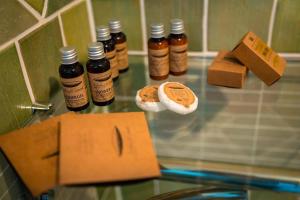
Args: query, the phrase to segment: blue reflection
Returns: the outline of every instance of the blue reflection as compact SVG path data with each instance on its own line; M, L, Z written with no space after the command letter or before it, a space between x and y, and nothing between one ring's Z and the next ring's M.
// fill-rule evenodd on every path
M188 170L176 169L163 169L162 168L161 173L166 176L176 176L184 178L190 178L194 180L198 178L200 179L200 178L204 181L219 181L225 183L239 185L248 185L253 187L257 187L265 189L269 189L275 191L283 192L300 193L300 183L295 183L284 181L279 181L270 179L266 179L253 177L246 177L229 174L221 173L217 173L201 171Z

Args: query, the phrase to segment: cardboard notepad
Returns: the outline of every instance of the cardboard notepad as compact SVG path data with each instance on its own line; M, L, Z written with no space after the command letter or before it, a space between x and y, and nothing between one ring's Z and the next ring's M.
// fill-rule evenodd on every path
M0 146L10 162L13 166L22 180L26 185L34 197L56 186L57 182L58 140L59 124L60 116L58 117L51 118L40 123L36 124L0 136ZM72 114L64 114L68 116Z
M103 182L121 181L147 178L160 176L160 172L159 167L150 137L147 124L144 113L140 112L131 113L92 114L87 115L63 116L61 122L60 146L59 169L59 184L66 184L105 183Z

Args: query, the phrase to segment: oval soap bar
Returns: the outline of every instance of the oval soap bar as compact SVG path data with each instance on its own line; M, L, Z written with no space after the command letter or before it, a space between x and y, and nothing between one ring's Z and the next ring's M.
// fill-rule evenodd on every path
M176 82L165 82L159 86L158 92L158 96L161 103L168 109L179 114L184 114L182 115L188 114L196 110L198 105L198 99L197 97L191 89L180 83Z

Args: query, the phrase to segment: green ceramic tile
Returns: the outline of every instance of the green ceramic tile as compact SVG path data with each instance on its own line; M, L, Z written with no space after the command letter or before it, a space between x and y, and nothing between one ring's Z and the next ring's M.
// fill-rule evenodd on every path
M58 19L55 19L50 22L21 40L20 45L30 81L32 86L35 97L38 102L48 102L51 96L56 92L59 87L59 79L58 68L60 64L60 57L59 48L63 45L62 42L61 35L59 27Z
M191 188L201 187L199 185L187 183L171 181L159 181L160 192L161 194L163 193L179 190Z
M28 199L32 199L32 197L25 188L25 187L20 180L18 180L9 188L9 192L6 193L1 200L17 200L15 199L21 200Z
M142 199L148 199L154 195L154 188L153 181L146 181L148 182L144 182L135 184L131 184L127 186L123 186L122 189L123 200Z
M74 0L49 0L48 3L47 16L51 15L53 13L59 9L63 7L69 3L73 1Z
M246 32L251 31L255 32L259 36L266 41L267 39L269 23L271 11L273 0L267 0L263 1L259 0L229 0L225 1L221 0L209 0L208 23L208 50L232 49L243 36Z
M26 0L27 4L28 3L36 10L40 13L42 13L44 4L44 0Z
M134 97L136 95L136 91L142 88L146 85L146 77L143 75L145 70L144 65L144 61L143 57L139 56L129 56L129 70L125 73L121 73L118 80L114 82L116 96L130 96Z
M150 34L150 26L152 23L159 22L164 23L166 29L166 33L169 34L170 19L175 18L180 18L184 20L186 33L189 39L189 50L194 51L202 51L202 30L203 0L163 0L165 1L157 0L145 0L145 5L147 25L147 29L148 37Z
M4 154L1 150L0 153L0 173L4 172L2 171L5 170L8 164L8 162L5 156L4 155Z
M29 27L36 23L37 21L30 13L26 11L26 10L21 4L14 0L0 0L0 45L4 43L8 40L11 39L27 29Z
M22 183L13 169L8 163L2 152L0 152L0 175L1 173L0 180L0 194L1 200L5 200L24 199L29 199L28 197L27 191Z
M11 46L1 52L0 53L0 77L1 75L0 84L0 101L2 105L0 109L0 134L1 134L14 129L22 126L27 119L31 116L31 110L27 107L31 106L31 102L26 85L25 84L23 76L15 47Z
M92 0L94 17L96 26L103 25L107 25L110 19L120 19L121 21L124 33L127 35L128 45L129 50L142 50L142 41L141 24L140 17L139 0L126 0L128 1L120 0Z
M14 175L12 169L10 166L0 178L0 195L2 195L8 190L9 186L13 183L16 178L15 173Z
M253 200L264 200L268 199L277 200L298 200L297 195L293 194L285 193L273 192L265 190L253 190L249 191L250 195L250 199Z
M67 43L69 45L75 46L78 51L79 59L81 62L85 62L87 59L87 46L88 44L91 40L90 28L89 26L87 10L85 1L84 3L83 1L82 3L63 13L62 16L63 25Z
M115 194L115 190L114 187L97 187L98 197L99 200L115 200L117 199Z
M276 51L283 52L300 52L300 26L299 28L300 16L299 12L300 6L300 1L292 0L279 0L278 3L273 33L272 42L272 46Z

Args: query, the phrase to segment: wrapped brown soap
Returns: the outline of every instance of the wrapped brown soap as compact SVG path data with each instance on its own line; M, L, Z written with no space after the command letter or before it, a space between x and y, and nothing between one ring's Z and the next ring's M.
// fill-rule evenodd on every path
M267 85L271 85L279 79L283 74L287 62L269 47L257 36L252 32L248 32L242 39L238 44L232 51L233 55L244 64L259 78L267 84Z
M207 80L208 84L229 87L238 88L242 88L246 77L247 72L247 68L235 58L233 56L231 52L229 51L220 51L208 69Z

